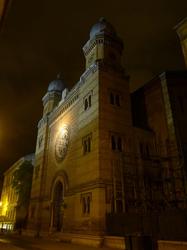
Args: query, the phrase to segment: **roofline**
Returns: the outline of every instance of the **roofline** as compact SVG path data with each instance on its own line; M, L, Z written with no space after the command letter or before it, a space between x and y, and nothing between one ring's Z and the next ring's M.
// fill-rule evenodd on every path
M4 171L3 175L5 175L13 169L17 167L17 164L18 166L20 162L25 161L33 161L34 159L35 154L33 153L29 154L28 154L24 156L23 156L20 158L15 162L5 171Z
M186 76L187 78L187 70L166 70L168 71L164 71L154 76L153 77L153 78L148 81L140 87L135 90L132 92L130 93L132 94L142 89L142 90L150 84L152 83L150 82L153 82L159 79L161 80L161 79L165 78L167 79L172 76L172 77L177 76Z

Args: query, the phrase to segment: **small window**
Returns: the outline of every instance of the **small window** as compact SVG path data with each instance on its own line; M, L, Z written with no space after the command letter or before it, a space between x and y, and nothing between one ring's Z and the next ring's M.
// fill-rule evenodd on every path
M92 91L91 91L84 97L83 101L84 105L84 109L85 111L89 109L92 105Z
M86 199L87 200L86 203L87 207L85 208L87 208L86 212L88 213L86 214L90 214L90 203L91 199L90 201L90 195L88 195Z
M119 151L122 151L122 144L121 137L118 137L117 141L118 139L117 143L117 147Z
M88 100L89 107L91 107L91 95L89 95Z
M113 106L114 104L114 97L113 93L110 93L110 102Z
M111 147L113 151L117 151L122 152L122 140L121 136L118 135L118 134L115 134L111 135Z
M92 138L88 137L87 142L87 151L90 152L91 150L91 139Z
M91 137L92 137L90 133L89 135L85 136L82 140L83 150L83 154L87 154L87 153L91 152Z
M82 211L83 216L84 215L88 215L90 214L91 206L91 202L92 194L90 193L86 193L81 195Z
M88 99L85 99L84 104L84 110L87 110L89 105L88 104Z
M116 145L115 138L112 134L111 138L112 150L115 150L116 149Z
M86 214L87 207L86 204L86 197L82 197L82 213L85 214Z
M121 105L121 98L120 94L115 92L116 91L111 91L110 94L110 104L115 106L120 107Z

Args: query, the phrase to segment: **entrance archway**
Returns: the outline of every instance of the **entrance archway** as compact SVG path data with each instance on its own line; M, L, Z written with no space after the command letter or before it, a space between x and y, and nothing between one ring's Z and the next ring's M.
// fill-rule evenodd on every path
M59 180L55 185L53 193L53 225L52 224L54 230L59 231L61 231L62 227L63 219L63 214L62 210L63 202L63 184Z

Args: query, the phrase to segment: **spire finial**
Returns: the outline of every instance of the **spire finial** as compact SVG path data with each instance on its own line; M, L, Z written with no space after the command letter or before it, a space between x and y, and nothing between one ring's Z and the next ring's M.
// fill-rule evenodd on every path
M60 72L58 73L56 78L59 80L60 80L64 79L62 77L62 73Z
M106 21L105 17L100 17L99 20L99 22L106 22Z

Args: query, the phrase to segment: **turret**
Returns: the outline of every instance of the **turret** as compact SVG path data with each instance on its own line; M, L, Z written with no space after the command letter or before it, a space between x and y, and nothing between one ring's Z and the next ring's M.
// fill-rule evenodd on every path
M43 101L43 105L44 109L43 112L43 116L44 116L49 113L53 111L53 110L58 104L61 101L62 95L63 90L66 88L66 85L60 74L58 74L56 79L54 80L49 84L47 93L45 95L42 100Z
M98 22L94 25L92 27L90 31L90 38L83 48L84 54L86 58L86 68L88 68L97 61L101 60L107 63L108 64L117 66L121 66L121 57L123 48L123 44L122 40L118 37L114 28L110 23L103 18L100 18Z

